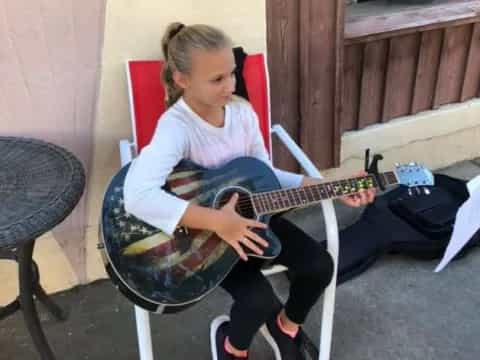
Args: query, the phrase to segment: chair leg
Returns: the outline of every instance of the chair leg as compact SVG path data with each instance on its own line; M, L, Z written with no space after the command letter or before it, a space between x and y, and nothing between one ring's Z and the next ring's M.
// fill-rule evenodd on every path
M48 344L42 329L40 323L34 302L33 274L32 267L32 256L34 244L33 240L19 249L18 257L19 267L19 298L26 325L34 343L40 355L42 360L54 360L55 358L53 352Z
M324 299L322 313L321 332L320 343L319 356L319 360L329 360L330 358L331 343L332 337L335 300L336 282L332 283L327 288L324 293Z
M338 226L332 201L322 201L322 206L324 214L324 218L327 235L327 249L333 258L334 268L332 279L330 283L327 287L324 293L324 297L322 317L319 360L329 360L330 358L334 316L337 281L339 251Z
M138 343L140 356L140 360L153 360L153 352L152 345L151 332L149 312L140 307L135 305L135 312L137 332Z

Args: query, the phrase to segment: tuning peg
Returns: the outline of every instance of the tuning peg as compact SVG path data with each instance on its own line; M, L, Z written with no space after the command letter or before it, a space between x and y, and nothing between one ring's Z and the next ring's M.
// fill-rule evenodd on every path
M415 189L418 195L421 195L422 193L419 187L417 186L416 185Z
M423 188L424 194L426 195L430 195L431 193L431 191L427 188Z
M408 188L408 194L409 196L413 196L413 192L412 192L411 188Z
M412 166L417 166L417 163L415 162L410 162L409 165Z

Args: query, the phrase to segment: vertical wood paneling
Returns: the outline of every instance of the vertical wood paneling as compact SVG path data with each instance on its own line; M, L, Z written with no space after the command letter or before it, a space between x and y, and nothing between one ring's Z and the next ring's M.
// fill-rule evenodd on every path
M382 117L383 104L384 94L385 76L388 52L388 40L382 40L373 42L366 43L364 50L360 100L359 119L359 129L381 121Z
M385 89L382 120L386 121L395 117L406 115L410 113L418 57L419 45L419 36L416 34L392 38L390 44Z
M434 107L449 103L457 102L460 100L464 77L465 72L465 68L470 42L471 33L472 29L470 25L464 25L445 29L445 32L441 55L438 77L434 100Z
M461 98L461 102L480 95L480 27L480 23L472 24L472 34L470 43L469 48L469 53L465 72Z
M267 0L266 4L267 18L267 32L268 62L270 79L271 105L272 122L281 124L298 144L299 138L300 119L299 110L299 44L298 40L299 28L299 3L286 0ZM298 164L285 147L274 136L273 141L273 152L275 165L284 169L298 171Z
M360 93L362 76L363 54L363 44L358 44L354 45L346 46L344 58L345 63L344 84L344 88L341 130L352 130L358 128L358 123L360 99Z
M343 28L344 8L342 2L302 0L298 2L267 0L268 49L272 76L272 92L278 90L278 94L273 96L273 111L283 107L283 114L295 112L294 107L298 105L301 120L283 120L290 133L300 140L302 147L321 168L338 161L341 131L364 127L400 116L406 115L480 95L479 25L466 22L444 23L445 29L430 30L428 26L420 26L417 32L400 29L379 35L357 39L350 38L349 43L345 48ZM299 75L298 83L283 89L285 82L275 82L277 77L281 79L288 77L284 71L286 66L290 66L289 72L298 71ZM299 35L298 47L299 60L296 56L290 31L293 27L298 27ZM297 104L281 95L296 87L300 93L290 92L291 97L299 96L301 102ZM469 21L474 22L479 20L473 17ZM283 57L293 56L290 60Z
M442 44L443 34L442 30L425 31L421 35L420 49L414 88L411 113L415 113L426 110L431 109L433 105L433 101L436 84Z
M305 0L300 2L300 77L301 85L300 100L301 121L300 138L302 147L319 168L326 168L339 163L340 133L339 129L342 91L343 63L344 9L345 5L344 1L323 1Z
M330 165L326 163L324 166L325 168L334 166L338 167L340 165L341 139L342 134L341 129L341 121L343 101L344 71L344 54L345 32L345 21L346 3L343 1L336 1L335 18L335 34L333 34L335 41L334 47L335 51L335 81L334 104L334 113L333 146L332 150L333 154Z

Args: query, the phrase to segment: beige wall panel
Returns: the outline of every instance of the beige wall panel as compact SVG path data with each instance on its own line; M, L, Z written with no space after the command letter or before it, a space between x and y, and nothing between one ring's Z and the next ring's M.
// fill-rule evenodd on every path
M39 138L56 143L73 151L83 163L88 175L93 152L93 128L96 106L105 10L105 0L86 0L82 1L68 0L2 0L0 5L0 78L0 135L16 135ZM54 230L55 237L61 246L58 251L63 250L71 263L79 280L86 281L86 260L84 235L86 218L85 207L86 195L79 205L65 222ZM39 241L37 249L44 245Z

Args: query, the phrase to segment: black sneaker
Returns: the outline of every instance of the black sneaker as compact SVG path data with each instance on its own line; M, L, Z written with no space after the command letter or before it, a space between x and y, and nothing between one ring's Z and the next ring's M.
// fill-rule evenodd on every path
M241 357L237 357L226 352L224 345L227 334L230 318L226 315L221 315L213 320L210 327L210 338L212 357L213 360L246 360L249 358Z
M306 360L317 360L319 357L319 351L317 346L304 331L300 328L294 340L298 347L299 347L302 354Z
M318 348L302 329L300 328L295 338L292 338L280 330L277 324L276 316L271 318L264 324L260 330L262 334L273 350L275 355L275 360L317 360L319 356Z

